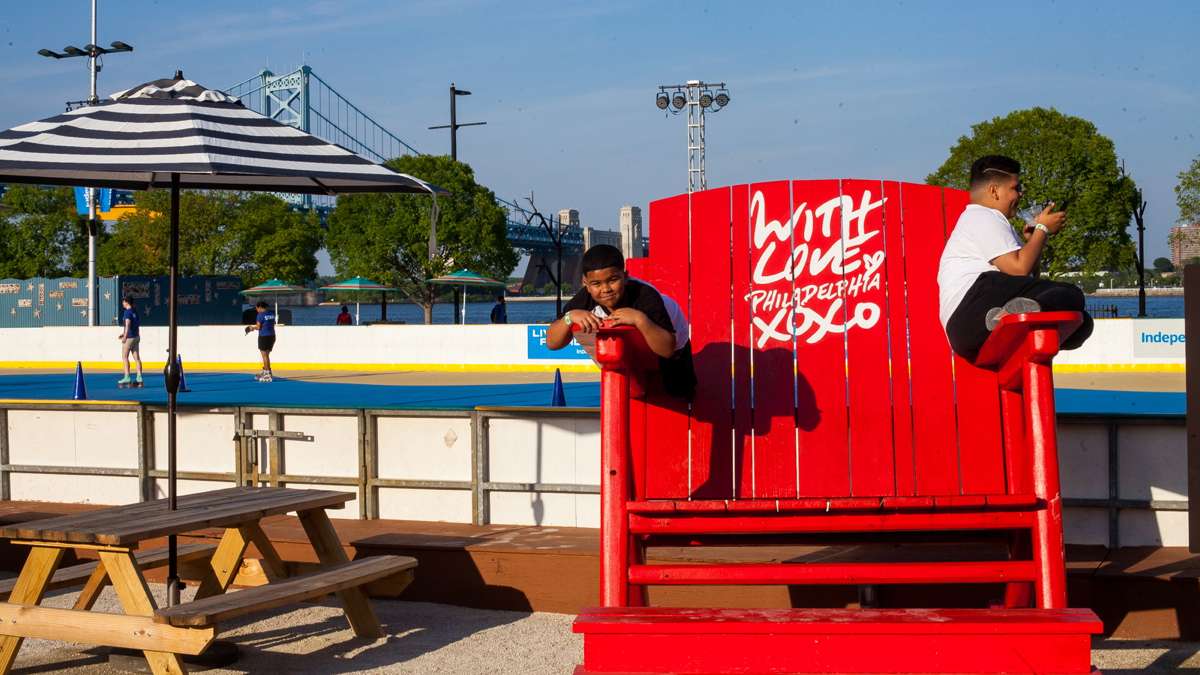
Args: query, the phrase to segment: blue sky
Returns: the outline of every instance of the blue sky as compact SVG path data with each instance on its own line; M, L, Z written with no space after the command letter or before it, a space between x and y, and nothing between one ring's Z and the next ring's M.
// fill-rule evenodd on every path
M122 39L137 51L108 57L99 88L103 94L183 69L189 78L219 88L247 79L264 66L283 73L305 60L326 81L396 134L423 152L448 152L447 132L425 129L446 120L449 81L475 93L460 100L459 121L487 120L488 125L459 131L459 157L473 165L479 180L509 199L533 192L542 211L579 208L585 225L615 227L619 207L686 191L686 133L683 119L658 112L652 99L658 84L697 79L728 82L733 104L707 120L709 185L782 178L865 177L921 181L946 158L949 147L976 122L1040 104L1089 119L1110 139L1149 200L1147 250L1151 257L1167 254L1167 232L1178 216L1173 191L1177 173L1200 154L1200 66L1195 36L1200 33L1200 2L1023 2L688 2L505 2L486 0L225 1L101 0L100 44ZM86 96L85 59L53 61L36 56L36 49L88 42L88 0L42 0L0 3L0 129L57 113L65 101Z

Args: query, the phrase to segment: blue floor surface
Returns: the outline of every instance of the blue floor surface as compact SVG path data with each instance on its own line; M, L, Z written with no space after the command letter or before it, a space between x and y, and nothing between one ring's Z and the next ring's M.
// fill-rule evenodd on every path
M180 392L179 405L387 409L472 409L477 406L550 406L553 391L552 376L543 384L397 386L337 383L279 378L270 383L257 383L250 373L188 373L185 380L191 392ZM0 399L34 399L71 400L74 390L74 374L0 375ZM164 378L161 374L146 374L144 389L121 389L116 386L119 373L84 374L88 398L94 400L142 402L166 405ZM574 407L599 406L599 388L596 382L568 383L563 384L567 405Z
M246 373L194 373L186 376L190 392L179 394L180 405L388 409L471 409L477 406L550 406L553 388L551 378L544 384L398 386L338 383L280 378L270 383L259 383ZM1056 406L1059 414L1109 416L1185 416L1186 396L1181 392L1139 392L1071 389L1056 389ZM74 390L74 374L0 375L0 399L35 399L70 400ZM111 373L85 374L88 397L93 400L136 401L166 405L166 396L162 374L148 375L143 389L120 389L115 385L119 376ZM594 407L599 405L599 385L595 382L563 383L566 402L571 407Z

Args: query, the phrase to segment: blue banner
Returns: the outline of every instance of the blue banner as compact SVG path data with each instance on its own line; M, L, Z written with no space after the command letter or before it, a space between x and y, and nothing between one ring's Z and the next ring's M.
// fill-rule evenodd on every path
M546 344L546 337L548 330L548 325L528 325L527 330L527 359L573 359L590 360L590 357L581 345L573 339L567 346L557 351L549 349Z
M92 188L93 192L97 193L97 212L105 212L111 210L113 189L109 188ZM78 214L86 217L89 213L89 207L87 201L88 188L75 187L75 198Z

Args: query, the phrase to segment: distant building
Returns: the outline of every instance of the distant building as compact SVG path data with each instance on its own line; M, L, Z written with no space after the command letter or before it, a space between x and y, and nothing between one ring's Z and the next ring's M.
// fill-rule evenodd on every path
M1172 227L1169 237L1169 244L1171 248L1171 260L1176 269L1181 269L1191 259L1200 257L1200 222L1189 225Z
M596 245L604 244L611 245L618 248L622 248L622 237L620 233L612 230L603 230L591 227L583 227L583 243L585 251Z
M578 210L574 209L561 209L558 215L560 224L571 226L580 226L580 215Z
M640 207L626 205L621 208L619 214L619 229L621 240L621 248L624 258L632 258L643 257L645 253L642 243L643 233L642 213Z

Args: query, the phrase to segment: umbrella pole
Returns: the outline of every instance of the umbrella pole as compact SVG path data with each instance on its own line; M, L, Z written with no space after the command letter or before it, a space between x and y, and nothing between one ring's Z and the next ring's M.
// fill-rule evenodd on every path
M355 325L361 325L360 314L360 302L356 299Z
M169 258L169 310L168 359L166 381L168 405L168 509L174 511L177 507L176 483L177 479L177 442L176 425L177 395L180 377L177 362L178 345L177 340L177 285L179 252L180 177L178 173L171 173L171 200ZM168 606L179 604L179 585L176 536L172 535L168 537Z

